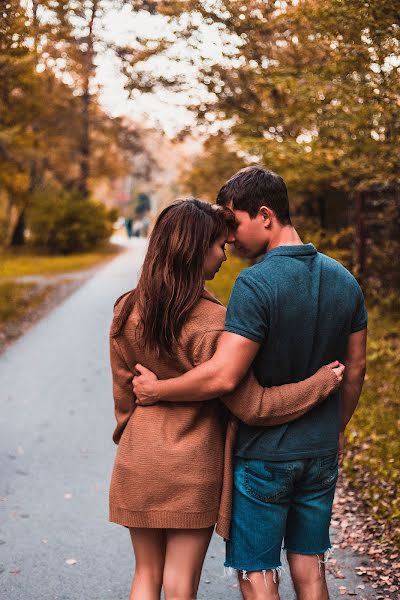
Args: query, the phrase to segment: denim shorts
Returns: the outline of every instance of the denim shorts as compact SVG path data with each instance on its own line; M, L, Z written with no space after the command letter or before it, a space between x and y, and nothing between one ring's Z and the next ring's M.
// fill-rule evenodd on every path
M284 540L284 547L288 552L307 555L321 555L330 548L329 530L335 489L338 476L338 454L284 462L265 461L256 459L235 458L232 516L230 538L227 542L225 566L243 571L277 570L281 565L281 548Z

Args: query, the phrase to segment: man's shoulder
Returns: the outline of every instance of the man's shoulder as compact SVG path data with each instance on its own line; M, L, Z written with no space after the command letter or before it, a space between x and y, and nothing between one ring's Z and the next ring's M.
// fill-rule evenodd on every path
M356 278L354 276L345 266L335 259L323 253L318 252L318 256L322 263L323 268L325 273L338 279L345 285L349 286L355 289L359 289L359 285Z
M271 265L268 265L266 260L262 260L242 270L235 281L253 282L257 284L267 283L268 275L272 273L274 269Z

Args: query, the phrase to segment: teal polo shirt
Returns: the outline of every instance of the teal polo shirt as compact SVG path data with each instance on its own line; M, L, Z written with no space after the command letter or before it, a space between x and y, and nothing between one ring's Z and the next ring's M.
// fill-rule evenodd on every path
M344 361L349 335L367 327L367 313L362 292L355 278L340 263L321 253L311 244L276 247L267 253L259 263L242 271L234 285L228 305L225 330L242 336L259 343L260 348L252 367L260 385L267 387L297 382L311 376L322 366L335 360ZM335 392L302 417L290 423L272 427L255 427L240 423L235 452L236 456L280 461L328 455L337 451L340 426L340 401L339 392Z

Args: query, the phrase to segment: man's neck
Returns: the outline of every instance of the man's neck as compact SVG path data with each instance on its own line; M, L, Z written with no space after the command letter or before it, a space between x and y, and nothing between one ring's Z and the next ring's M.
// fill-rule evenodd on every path
M275 235L271 237L271 239L267 247L267 252L275 248L282 246L303 245L303 243L300 237L294 227L290 225L286 225L279 228Z

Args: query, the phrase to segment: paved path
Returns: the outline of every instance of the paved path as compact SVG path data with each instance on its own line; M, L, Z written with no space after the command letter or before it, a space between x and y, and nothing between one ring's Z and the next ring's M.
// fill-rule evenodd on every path
M29 331L0 357L0 600L127 600L133 568L131 544L126 530L107 521L109 480L115 451L111 438L114 422L108 354L108 330L115 298L135 284L145 248L143 240L132 240L128 251L111 261L62 304ZM199 597L205 600L236 600L240 598L235 578L223 577L223 543L215 536L210 547L203 574ZM338 585L347 585L349 590L361 582L354 580L331 580L332 598L339 597ZM294 596L285 576L281 598L292 600ZM357 597L373 598L364 591ZM353 557L341 555L342 559L353 561Z

